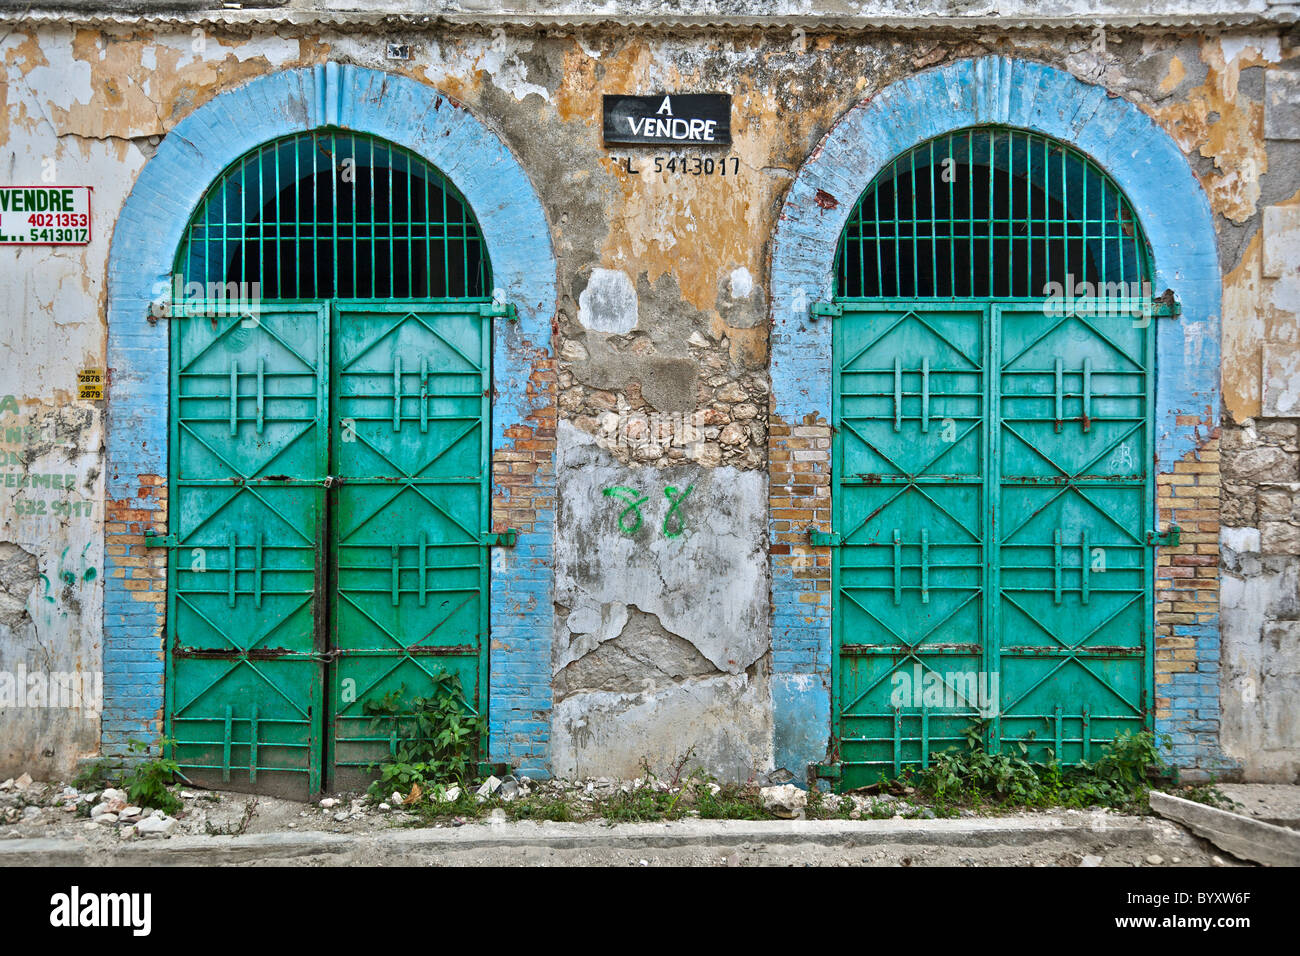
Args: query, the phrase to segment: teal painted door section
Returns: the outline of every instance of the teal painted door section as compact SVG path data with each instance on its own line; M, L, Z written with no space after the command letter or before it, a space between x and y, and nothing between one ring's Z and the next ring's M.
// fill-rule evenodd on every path
M330 769L333 789L361 787L374 777L367 768L389 752L388 730L365 713L365 702L395 691L409 698L432 694L437 674L456 674L471 713L483 713L487 698L488 567L485 531L490 527L488 487L491 319L462 305L340 304L335 312L333 450L336 473L342 478L332 519L335 579L331 630L337 661L331 681Z
M172 402L169 525L176 544L169 563L168 616L168 735L176 741L173 751L187 778L197 785L245 789L296 797L319 789L322 716L322 633L318 569L324 557L325 487L317 478L326 473L329 308L324 304L265 307L256 318L236 314L174 318L172 332Z
M1099 742L1149 724L1151 675L1151 551L1145 533L1152 528L1150 321L1125 315L1050 314L1041 301L842 301L843 315L834 320L834 526L840 537L833 561L835 706L843 787L861 786L914 764L926 766L934 753L963 742L973 719L983 722L986 746L996 749L1023 742L1034 760L1055 756L1068 764L1098 756Z
M1153 707L1153 551L1146 534L1155 529L1152 465L1153 319L1111 314L1044 316L1042 306L994 305L991 312L998 356L995 517L999 550L992 583L999 597L994 619L1001 702L993 733L1003 741L1025 743L1032 758L1074 763L1099 757L1098 742L1148 727Z
M460 677L469 710L486 710L488 466L491 318L478 302L400 304L341 301L262 306L257 315L176 318L173 327L167 733L186 779L200 785L302 798L322 790L363 786L373 778L369 767L389 752L390 738L365 713L365 703L394 690L411 697L430 692L435 674L447 671Z

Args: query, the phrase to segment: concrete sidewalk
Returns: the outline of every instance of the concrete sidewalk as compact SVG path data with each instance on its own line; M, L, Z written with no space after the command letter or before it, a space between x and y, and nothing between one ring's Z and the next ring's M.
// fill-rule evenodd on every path
M1240 806L1234 808L1235 812L1275 825L1300 830L1300 786L1284 784L1219 784L1219 789Z
M1215 857L1211 848L1176 825L1154 817L1132 817L1103 812L1065 811L994 818L839 821L686 821L608 826L597 823L506 823L375 831L362 833L276 832L229 836L188 836L107 844L71 839L13 839L0 841L0 866L345 865L856 865L1225 865L1236 861Z

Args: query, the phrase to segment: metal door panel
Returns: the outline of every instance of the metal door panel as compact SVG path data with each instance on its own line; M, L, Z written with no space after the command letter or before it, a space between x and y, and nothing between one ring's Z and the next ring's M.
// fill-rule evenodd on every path
M1152 610L1150 602L1151 549L1145 535L1151 527L1150 324L1127 315L1045 314L1041 306L994 305L992 314L1001 344L998 407L1000 440L998 501L997 638L1002 701L997 735L1002 745L1023 743L1032 758L1076 763L1100 755L1100 742L1148 726Z
M835 640L839 665L835 691L843 785L851 787L874 781L880 772L897 772L903 763L927 762L929 754L961 739L962 730L977 704L960 674L980 672L984 647L984 606L981 595L984 561L984 335L982 310L935 304L878 308L849 306L835 326L834 521L842 536L834 560Z
M843 786L861 786L960 740L972 717L986 718L986 746L1024 743L1035 760L1056 756L1067 764L1097 757L1101 740L1149 725L1152 633L1151 556L1146 534L1152 526L1150 328L1127 315L1048 315L1042 303L877 301L845 301L834 331L834 526L839 535L833 566L836 721Z
M488 528L488 450L491 320L464 306L340 304L335 311L334 420L334 471L340 478L333 521L336 586L333 593L332 640L337 660L331 682L331 768L336 789L369 782L368 766L388 753L390 738L365 712L365 702L398 690L410 697L430 693L435 675L449 672L459 676L469 710L480 714L486 705L487 551L482 532Z
M177 317L173 337L170 523L176 541L169 567L168 661L168 732L186 778L197 784L304 797L319 787L322 666L316 634L318 560L324 510L322 475L326 452L324 359L328 325L324 306L301 305L264 309L255 317L232 315Z

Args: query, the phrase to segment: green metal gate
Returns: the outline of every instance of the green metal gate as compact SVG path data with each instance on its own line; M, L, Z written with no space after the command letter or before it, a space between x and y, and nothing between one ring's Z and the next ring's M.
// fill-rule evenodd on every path
M364 704L394 690L413 696L431 692L435 675L449 671L460 678L469 709L482 713L486 705L490 383L491 303L389 303L337 301L264 305L256 315L223 314L176 319L173 339L170 528L168 644L168 734L186 777L197 784L297 796L368 783L370 765L390 750L388 734L365 715Z
M298 796L366 784L370 765L390 750L392 731L366 714L366 704L398 691L408 700L430 692L435 675L458 676L467 710L483 715L487 707L488 535L492 317L509 311L490 300L491 273L486 244L469 204L441 172L413 152L367 135L323 128L261 144L223 170L192 217L177 255L172 297L170 534L150 540L174 548L168 571L167 732L186 777L198 784Z
M367 768L389 749L388 729L366 714L363 703L390 692L430 695L437 674L456 674L471 712L483 714L487 695L489 473L491 319L458 303L413 309L407 304L338 305L333 352L334 460L341 480L332 516L333 568L331 650L338 658L331 684L330 764L334 788L359 787L374 778Z
M845 305L834 329L834 525L841 530L834 553L834 652L839 667L834 691L844 785L860 786L961 742L972 719L986 720L986 745L994 749L1016 740L1027 745L1031 758L1075 762L1097 756L1097 742L1147 726L1151 707L1151 546L1150 321L1074 312L1048 319L1041 303L880 301Z
M839 242L836 300L813 309L833 320L833 535L813 534L814 543L833 543L833 635L835 739L844 786L862 785L963 741L976 720L989 749L1023 743L1032 759L1073 763L1098 756L1100 742L1149 725L1152 706L1153 334L1149 252L1134 211L1112 180L1089 157L1034 132L978 126L923 142L890 162L858 200Z

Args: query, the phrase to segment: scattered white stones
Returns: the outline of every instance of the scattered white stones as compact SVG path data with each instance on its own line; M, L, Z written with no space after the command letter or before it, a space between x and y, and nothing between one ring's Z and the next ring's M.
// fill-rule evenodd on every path
M160 838L171 837L177 826L177 820L160 811L155 811L153 815L143 819L136 823L134 828L136 833L145 838Z
M498 789L502 786L502 781L494 775L490 775L476 791L477 796L480 801L484 801L490 796L496 793Z
M1164 861L1162 857L1155 854L1151 854L1146 857L1146 863L1155 866L1163 865Z
M340 801L334 798L324 798L319 801L319 806L326 810L331 809L339 804Z
M794 818L798 812L805 810L807 803L807 795L805 791L791 784L760 788L760 798L764 808L780 817L787 818Z
M28 789L33 783L32 777L28 773L24 773L14 781L14 788L21 791Z
M1100 867L1102 863L1102 857L1094 855L1084 855L1079 865L1080 867L1091 868Z

